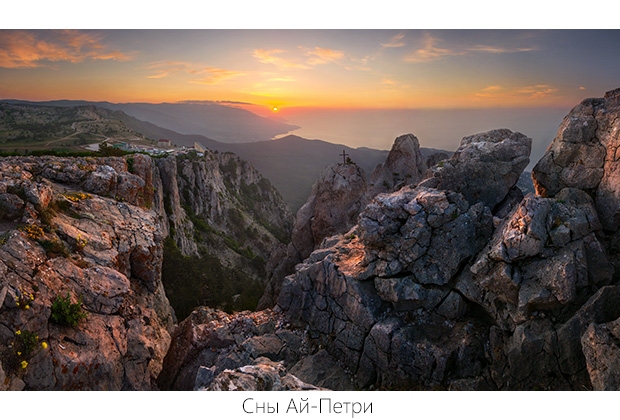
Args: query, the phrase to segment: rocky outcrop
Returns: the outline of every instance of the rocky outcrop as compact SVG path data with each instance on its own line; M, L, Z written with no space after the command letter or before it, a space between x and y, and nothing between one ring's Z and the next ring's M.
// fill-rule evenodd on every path
M258 308L262 309L273 306L280 291L282 280L285 276L293 272L295 265L307 258L310 254L321 242L325 238L348 230L356 223L362 204L362 198L367 188L365 175L362 169L353 163L348 164L335 164L324 169L313 187L310 197L297 213L290 243L272 254L268 272L271 276Z
M175 318L164 292L160 277L162 260L162 218L151 209L159 198L155 189L157 169L149 157L137 155L132 162L140 175L130 172L127 158L5 158L0 161L0 189L9 203L14 203L13 210L4 214L0 245L0 349L5 386L10 389L55 390L81 389L116 390L126 389L143 390L153 389L169 344ZM55 300L68 297L86 316L74 326L59 323L63 318Z
M396 138L385 162L377 166L372 173L368 184L368 188L364 196L363 202L367 203L380 193L392 192L406 185L416 185L424 176L428 166L420 150L419 141L413 134L407 134ZM434 164L435 160L447 159L449 157L445 153L440 156L433 156L429 162Z
M324 241L322 249L315 250L293 275L285 278L278 304L293 325L308 325L310 337L319 341L334 358L341 361L356 377L356 385L360 387L376 386L393 388L463 386L466 381L484 376L485 356L484 343L488 328L483 320L467 316L475 307L456 287L456 281L465 266L491 239L494 227L492 209L507 197L527 163L531 140L521 134L500 130L463 139L460 150L443 167L435 170L432 178L423 181L416 187L405 187L395 193L378 195L361 214L358 225L346 234ZM491 197L482 187L482 181L477 176L492 180L488 187L496 194ZM482 380L475 383L478 388L492 387L492 382ZM470 175L468 184L460 181L466 172ZM492 177L487 170L502 175Z
M259 303L259 309L270 307L274 305L279 294L284 277L294 272L294 266L307 258L313 250L320 246L324 239L333 235L345 233L356 224L360 213L370 201L379 193L392 192L406 185L415 185L421 180L426 170L425 160L422 155L417 137L410 133L396 138L386 161L375 168L368 183L363 170L353 162L333 165L323 171L314 185L310 197L297 214L290 244L286 248L282 247L274 252L268 265L269 281L264 294Z
M256 359L252 365L245 366L232 370L226 370L216 377L206 390L215 391L281 391L320 390L325 388L320 388L302 381L293 375L287 372L285 368L281 362L274 362L265 357L261 357Z
M270 310L255 312L242 312L232 315L216 310L204 307L199 307L177 327L173 335L170 349L164 361L164 366L158 379L158 384L162 389L181 390L204 389L227 389L233 385L226 385L233 382L241 389L247 389L246 385L239 385L246 380L250 370L258 375L254 368L241 368L251 365L261 358L265 358L277 364L261 363L268 366L271 386L281 386L283 368L293 366L306 351L303 344L303 332L289 329L282 315ZM294 380L289 378L284 381L290 385ZM232 373L236 369L243 369Z
M515 186L522 172L529 163L529 156L531 149L531 139L520 133L514 133L506 129L499 129L466 137L461 141L461 145L450 159L431 168L425 179L420 185L440 189L453 191L462 193L467 201L471 203L481 202L486 206L492 209L503 200L509 190Z
M488 389L580 389L618 389L618 323L620 319L620 297L617 284L618 227L616 223L618 181L614 181L619 89L601 99L587 100L572 111L559 128L558 135L533 173L537 194L524 194L514 186L527 163L531 141L521 134L499 130L467 137L450 160L439 162L417 186L409 186L391 194L380 194L362 211L358 224L345 234L328 239L285 280L277 304L293 325L308 328L308 333L351 373L358 388L483 390Z
M573 109L564 119L555 138L540 161L535 167L532 174L536 190L542 197L553 197L563 188L568 187L581 189L586 192L593 198L595 206L607 238L607 247L618 270L617 262L620 249L617 245L620 238L618 231L620 227L620 181L618 167L617 151L620 141L618 134L618 118L620 114L620 88L606 93L604 98L587 99Z

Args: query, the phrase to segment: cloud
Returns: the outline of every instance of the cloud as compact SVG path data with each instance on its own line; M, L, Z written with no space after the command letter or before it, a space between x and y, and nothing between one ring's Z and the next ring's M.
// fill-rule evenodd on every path
M403 42L402 41L405 35L403 34L398 34L391 38L391 40L386 43L383 43L379 44L383 47L388 48L396 48L405 46L405 43Z
M490 45L480 44L472 46L457 46L450 48L440 48L439 45L443 40L432 36L428 33L424 33L423 47L417 50L404 58L406 62L426 63L435 61L452 56L463 56L473 54L501 54L527 52L538 50L536 47L508 47L497 45Z
M307 60L307 64L313 66L320 64L324 64L330 62L334 62L340 60L345 57L344 52L339 50L334 50L326 48L316 47L312 49L306 49L306 56L311 57Z
M95 33L72 30L53 31L41 30L39 31L0 31L0 67L17 69L18 68L28 68L51 67L53 62L62 62L79 63L88 59L95 60L106 60L125 61L133 59L135 52L123 52L112 49L102 42L102 36Z
M172 74L179 73L177 72L183 71L191 73L191 64L186 62L170 61L163 61L159 62L152 62L145 66L146 69L155 71L155 73L151 75L147 76L147 78L154 79L159 79L167 77Z
M150 79L160 79L180 73L188 74L194 76L199 77L190 81L191 83L202 84L216 84L230 78L243 75L246 73L237 71L208 66L204 67L187 62L179 61L165 61L149 63L144 69L155 71L150 76L146 76Z
M383 78L380 83L383 85L389 86L393 86L397 85L397 82L391 79L385 78Z
M583 86L581 86L580 85L579 90L585 90L587 89Z
M285 69L309 69L310 67L306 64L291 60L281 57L281 54L286 53L286 51L277 49L268 50L264 49L257 49L253 51L252 56L262 63L267 64L271 64L275 65L280 68Z
M521 98L538 99L550 96L558 91L558 89L545 84L537 84L539 85L534 85L512 88L507 88L496 85L488 86L473 95L476 97L482 99L491 98Z
M191 74L203 75L200 79L191 80L191 83L204 84L217 84L224 80L235 77L244 75L246 73L231 70L223 69L212 67L206 67L202 69Z
M535 51L537 48L508 48L499 46L481 45L477 45L466 49L467 52L476 52L496 54L523 52Z
M305 70L313 68L316 66L329 63L337 63L344 66L346 61L355 61L354 59L347 57L344 51L327 48L318 47L309 48L300 46L297 51L302 51L302 55L292 53L286 50L274 49L269 50L265 49L257 49L253 51L252 56L260 62L266 64L272 64L282 70L300 69ZM367 62L368 58L366 56L363 60Z
M462 51L456 51L435 46L444 40L432 37L429 33L424 34L423 47L406 57L405 56L405 61L410 62L415 62L424 63L438 60L445 57L450 56L464 55L466 53Z

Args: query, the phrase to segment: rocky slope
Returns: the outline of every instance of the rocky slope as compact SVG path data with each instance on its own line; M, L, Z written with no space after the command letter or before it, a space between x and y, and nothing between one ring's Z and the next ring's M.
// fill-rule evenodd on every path
M294 271L294 266L308 257L312 251L318 247L324 239L330 236L347 232L356 223L360 213L372 198L380 193L391 192L405 185L418 183L426 171L426 164L421 152L418 139L410 134L397 137L384 163L377 165L368 180L363 169L351 160L326 167L319 176L306 203L297 212L291 240L287 247L280 247L272 254L268 269L269 280L265 292L258 306L260 310L274 305L280 292L283 279Z
M243 178L226 160L185 163L172 159L155 165L146 157L137 158L129 172L126 158L101 160L3 159L0 205L3 231L0 321L3 387L9 389L68 389L72 388L225 390L344 389L557 390L618 389L620 294L617 277L619 185L615 180L620 89L581 103L566 117L545 156L533 172L537 194L523 194L516 184L529 159L531 138L502 129L465 137L453 157L436 162L421 180L375 196L353 222L344 206L330 218L317 218L317 202L329 210L328 187L353 189L354 165L335 166L315 190L313 216L297 226L297 234L307 240L307 256L282 283L274 309L230 314L201 306L171 331L172 317L156 274L161 263L161 236L157 232L171 215L171 234L186 238L189 253L193 236L187 221L204 214L215 226L221 213L207 197L225 196L205 187L199 194L184 187L199 173L230 173L228 191L234 190L233 173ZM72 328L51 323L51 301L58 292L81 296L88 316ZM358 203L360 195L343 192L340 202ZM181 177L165 176L175 162ZM161 187L145 188L149 175L154 187L163 178ZM256 218L272 214L254 208ZM99 372L107 378L94 381Z
M164 239L170 236L177 251L204 257L210 266L225 267L213 273L231 274L224 269L229 266L256 280L264 278L264 263L273 247L290 233L290 214L280 197L260 174L234 155L207 153L203 156L189 155L154 160L144 155L101 158L17 157L0 159L0 355L0 386L4 389L157 389L156 383L177 319L167 297L162 278L165 254ZM187 287L196 279L204 290L208 272L196 278L183 277L188 260L184 258L171 274ZM58 312L63 310L77 321L76 325L64 325ZM176 297L185 290L173 286L169 291ZM228 287L236 278L218 278ZM59 306L59 298L67 299L64 309ZM80 311L86 315L83 320L77 315Z
M615 267L618 231L614 215L620 204L616 198L619 183L614 181L620 90L607 93L604 99L586 100L565 118L552 145L533 173L537 194L524 195L515 185L527 164L532 140L520 134L501 129L466 137L453 157L434 166L422 181L391 193L377 195L365 208L351 231L327 238L284 280L275 310L281 326L301 339L302 354L290 360L275 339L261 355L284 366L288 372L319 370L319 354L328 356L332 366L338 366L351 382L332 382L333 389L346 389L347 383L358 389L554 390L618 389L618 323L620 319L620 294ZM230 345L250 358L233 363L231 372L240 372L255 363L247 342ZM209 381L216 384L227 376L215 374L220 364L207 362L203 366L215 373ZM203 367L180 368L194 378ZM174 344L182 346L183 339L175 335ZM252 339L267 343L259 332ZM320 386L316 377L304 381ZM587 161L601 155L596 164Z
M188 154L163 158L156 160L163 186L164 205L170 228L170 235L181 254L175 259L169 257L170 264L164 265L164 282L174 307L178 308L180 317L185 317L196 306L215 301L209 299L217 288L221 295L218 300L226 300L229 309L237 309L244 300L246 309L255 307L266 281L265 267L273 249L283 246L290 238L293 218L288 207L271 184L246 162L233 154L206 151L203 156ZM183 279L178 278L183 266L195 266L193 270L186 273ZM207 260L212 269L207 273L202 265ZM223 280L218 277L226 277L224 285L216 283ZM177 250L170 250L167 246L168 255ZM237 302L231 302L236 295ZM226 285L231 286L222 291Z
M120 158L5 158L0 161L0 206L2 218L0 249L0 389L62 390L79 389L108 390L132 389L143 390L153 389L169 344L175 318L164 292L160 276L163 252L160 216L148 208L161 201L161 190L145 181L157 179L157 169L150 158L136 155L135 162L142 176L128 172L126 159ZM74 304L81 300L85 317L74 326L61 323L72 313L67 305L64 311L53 304L58 297L67 298Z

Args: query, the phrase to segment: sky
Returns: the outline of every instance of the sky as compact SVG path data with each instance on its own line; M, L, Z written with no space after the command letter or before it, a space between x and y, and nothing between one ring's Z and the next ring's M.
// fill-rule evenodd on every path
M620 85L620 30L614 30L206 30L0 30L0 97L34 100L71 99L118 102L173 102L187 100L229 101L255 104L258 112L310 108L345 109L414 109L570 107L588 96L599 96Z
M260 2L232 0L222 4L210 3L208 10L194 10L194 3L177 0L174 7L148 7L116 0L109 0L104 8L86 11L80 2L68 0L52 3L35 0L31 3L9 3L0 19L0 48L0 98L39 101L62 99L120 102L216 101L300 126L293 134L352 146L389 149L397 135L414 133L423 146L455 150L463 136L500 127L522 132L533 139L532 166L551 142L564 115L586 97L602 97L605 92L620 86L620 29L608 29L617 26L612 13L600 14L605 2L598 8L559 8L532 0L522 0L517 7L499 9L496 2L478 0L403 6L403 2L383 0L380 6L344 0L337 2L322 0L295 3L273 0Z

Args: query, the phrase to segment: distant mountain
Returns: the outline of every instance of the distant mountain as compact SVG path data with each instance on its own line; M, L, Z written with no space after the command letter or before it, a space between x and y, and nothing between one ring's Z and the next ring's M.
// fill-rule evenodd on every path
M275 140L255 141L240 143L225 143L205 135L195 134L184 134L129 115L126 111L111 109L125 105L135 110L146 104L111 104L106 102L94 103L83 101L55 101L40 103L7 100L2 102L32 106L81 108L88 106L108 120L117 122L119 126L126 127L127 132L140 133L145 137L155 141L162 138L169 139L178 146L192 147L196 141L212 151L232 152L249 162L278 189L293 212L297 211L305 202L311 192L312 186L324 168L342 160L343 149L347 155L369 175L377 165L384 162L390 152L365 147L355 148L339 144L335 144L320 140L309 140L292 134ZM445 151L427 148L421 148L422 155L426 157L432 154ZM157 114L156 108L146 106L152 118ZM240 126L245 119L247 110L240 115ZM162 114L162 119L169 118ZM194 106L211 106L202 104ZM165 106L158 110L166 110ZM219 108L228 108L220 105Z
M123 121L128 119L126 115L119 112L90 105L84 105L68 107L41 105L32 103L0 102L0 150L10 152L42 149L75 148L91 143L97 143L109 138L113 138L118 141L127 141L147 143L147 140L140 130L134 130L128 127Z
M116 111L121 111L139 120L149 122L158 126L186 135L195 134L202 135L224 143L239 143L269 140L277 136L299 128L298 126L287 124L278 119L263 118L244 109L208 102L174 103L162 103L158 104L144 103L125 103L119 104L107 102L97 102L62 100L39 102L35 104L50 106L58 106L62 107L92 105ZM25 103L30 102L13 100L4 102Z

